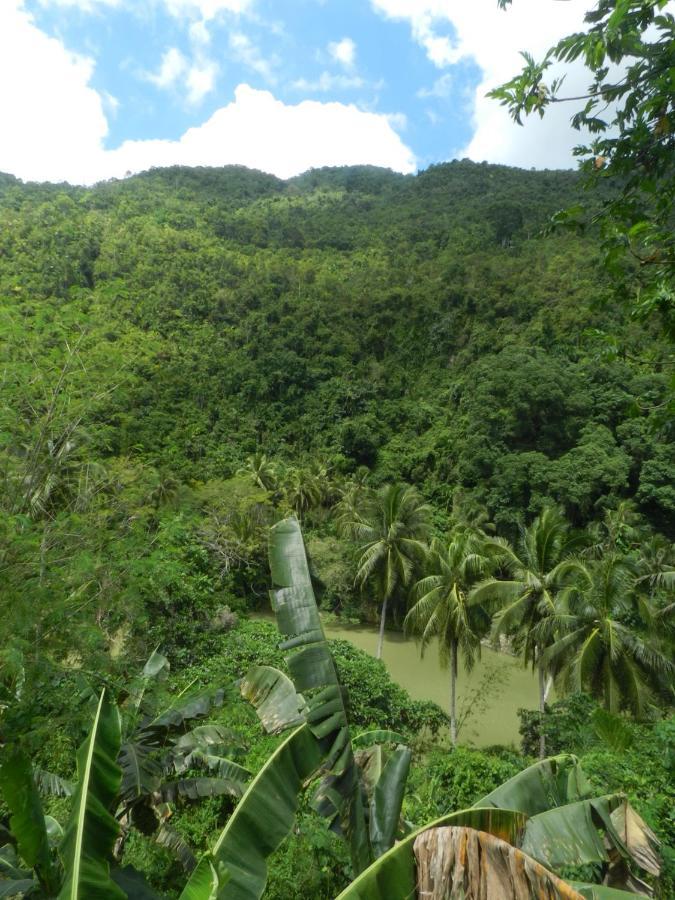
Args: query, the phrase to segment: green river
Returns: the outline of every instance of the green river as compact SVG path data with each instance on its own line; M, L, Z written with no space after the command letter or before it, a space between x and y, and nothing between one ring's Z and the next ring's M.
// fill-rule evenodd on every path
M508 655L483 647L481 656L470 675L464 671L460 662L457 691L458 717L466 716L459 738L461 743L485 746L494 744L519 745L517 708L537 709L538 704L536 676L518 660ZM422 659L414 641L397 632L388 632L385 636L383 659L393 679L406 689L414 699L435 701L447 711L449 696L449 672L440 668L436 645L430 645ZM377 628L361 625L353 626L327 621L323 624L329 638L343 638L372 655L376 652Z

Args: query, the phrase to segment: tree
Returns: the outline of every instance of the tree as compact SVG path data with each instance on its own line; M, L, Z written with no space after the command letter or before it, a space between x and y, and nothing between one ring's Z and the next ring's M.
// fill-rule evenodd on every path
M482 551L482 540L470 530L454 530L447 544L437 540L433 541L425 559L426 576L416 584L414 593L417 599L404 620L405 629L421 636L422 653L433 637L437 637L439 657L443 667L450 666L450 723L452 744L457 744L456 687L459 654L461 650L467 672L472 669L476 656L480 656L481 639L490 630L490 616L480 604L468 604L468 592L473 583L488 570L489 561Z
M590 580L584 563L569 557L577 543L569 537L567 524L561 513L555 507L547 507L521 534L518 549L514 550L502 538L487 539L484 550L495 557L511 575L510 579L491 578L472 589L470 596L470 603L497 606L493 629L494 638L503 635L513 637L522 654L525 665L530 664L538 671L540 714L545 710L547 669L543 649L554 639L552 630L558 593L574 579ZM540 756L545 756L545 738L542 732L540 743Z
M556 671L565 688L587 691L604 702L604 707L612 713L628 706L636 716L644 715L650 695L650 687L658 687L660 679L673 680L675 666L660 650L654 640L644 633L647 623L640 630L630 621L634 608L631 601L635 590L636 568L626 557L613 553L607 555L589 569L590 584L581 589L573 585L560 594L555 619L560 636L543 652L542 663Z
M517 124L522 124L522 117L535 113L543 117L551 104L568 103L576 105L571 122L576 129L590 132L590 141L575 148L588 185L599 189L609 182L613 190L601 193L600 210L592 218L601 225L606 262L615 273L622 268L637 277L638 291L633 311L640 319L656 313L668 337L675 338L675 243L672 226L672 212L675 195L675 106L673 102L673 67L675 63L675 18L668 9L668 0L599 0L585 15L588 30L563 37L539 63L524 52L526 64L521 73L507 83L493 90L490 95L506 105ZM563 77L545 83L544 76L554 63L569 64L582 59L592 81L582 96L565 96L562 91ZM569 210L558 219L564 222L574 218L580 210ZM513 0L498 0L503 9Z
M422 540L429 531L429 508L415 488L404 484L392 484L383 488L374 495L361 513L346 525L355 538L364 542L361 547L355 582L363 588L367 584L373 584L377 600L381 603L380 624L376 657L381 659L388 603L399 589L406 587L410 582L416 565L423 555L424 547Z

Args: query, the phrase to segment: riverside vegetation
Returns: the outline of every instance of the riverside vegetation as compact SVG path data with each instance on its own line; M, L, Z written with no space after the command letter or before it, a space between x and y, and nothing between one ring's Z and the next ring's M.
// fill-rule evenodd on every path
M673 464L670 269L667 193L660 194L653 232L633 231L643 184L628 179L623 194L604 184L589 200L572 172L529 172L460 160L409 177L367 167L311 171L287 182L241 168L160 170L90 188L28 184L0 175L0 311L3 343L0 385L0 616L0 896L254 897L377 897L426 877L441 842L477 857L523 862L533 890L571 891L556 876L590 896L612 896L611 887L670 898L675 890L673 822ZM291 541L272 560L274 586L284 587L284 553L300 553L298 519L304 531L314 590L324 611L401 630L447 667L448 709L410 699L377 661L343 641L325 642L307 582L301 590L306 621L278 611L286 652L272 623L249 618L267 608L269 534ZM464 747L455 691L459 668L474 666L486 641L507 646L538 674L539 709L521 711L522 746ZM500 97L520 114L542 97L543 68L532 67ZM581 197L592 221L586 229L541 229L560 208L572 209ZM581 835L575 854L553 854L560 827ZM658 259L632 262L633 241L650 238ZM272 802L277 775L289 789L279 806ZM602 241L615 270L600 267ZM658 176L674 158L656 154ZM632 23L638 3L621 5Z

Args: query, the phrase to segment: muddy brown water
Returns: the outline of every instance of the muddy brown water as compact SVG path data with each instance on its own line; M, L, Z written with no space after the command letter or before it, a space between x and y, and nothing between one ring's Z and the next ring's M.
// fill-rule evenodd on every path
M525 669L519 659L483 646L480 659L469 674L465 673L461 657L457 688L458 717L465 716L459 737L461 743L474 745L479 747L500 744L519 746L517 709L522 708L536 709L538 705L537 679L530 669ZM408 691L414 699L434 701L447 711L449 699L449 670L441 668L436 644L429 645L422 658L416 642L398 632L390 631L385 634L383 660L393 679ZM376 655L377 629L366 625L349 625L329 620L324 622L327 638L344 638L371 655Z

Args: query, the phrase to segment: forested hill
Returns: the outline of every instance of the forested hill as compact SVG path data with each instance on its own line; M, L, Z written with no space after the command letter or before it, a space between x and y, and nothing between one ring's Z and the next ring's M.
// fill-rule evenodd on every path
M670 482L674 454L657 416L665 387L658 336L628 321L599 263L596 240L570 233L539 234L553 212L574 202L579 187L570 172L532 172L465 161L434 166L414 177L368 167L316 170L285 182L244 168L159 170L90 188L22 183L0 175L0 297L3 336L2 433L7 510L17 513L20 483L52 477L51 504L70 476L96 463L122 473L138 465L158 483L197 484L231 477L256 449L299 472L320 462L335 474L349 475L366 466L373 484L396 479L414 483L442 511L457 492L484 505L491 519L507 533L551 499L562 505L573 524L586 524L623 499L632 499L651 526L663 531L675 508L675 491Z

